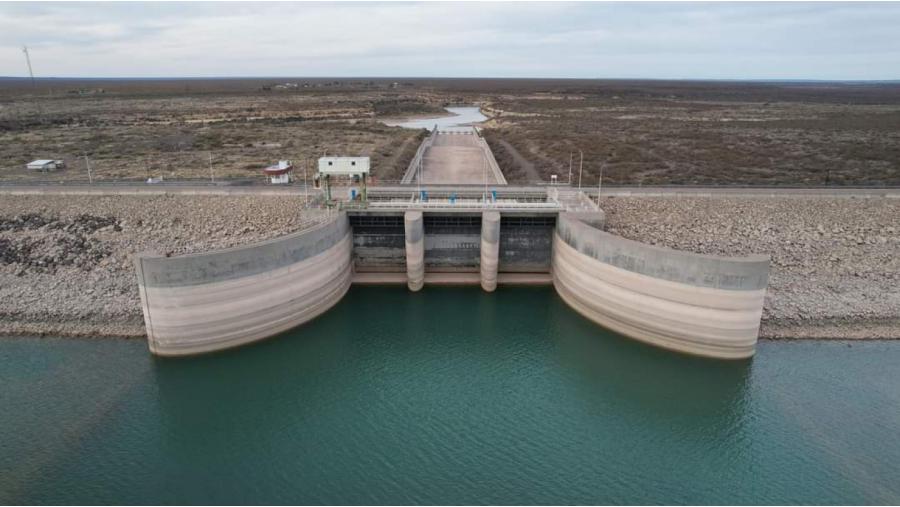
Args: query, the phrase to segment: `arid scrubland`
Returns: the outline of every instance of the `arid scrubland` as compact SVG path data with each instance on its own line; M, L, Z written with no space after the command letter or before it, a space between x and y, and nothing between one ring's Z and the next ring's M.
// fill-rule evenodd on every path
M507 97L491 102L487 110L494 116L486 135L502 168L516 178L549 180L550 174L557 174L561 182L567 180L570 156L574 167L573 183L577 184L580 149L584 156L583 185L596 185L602 166L604 183L636 185L680 184L845 186L852 185L900 185L900 85L815 88L790 87L787 92L775 85L740 86L719 84L690 90L653 88L642 94L613 89L603 93L566 93L542 98Z
M375 181L399 180L424 133L382 125L382 118L439 113L446 104L479 104L490 117L483 130L509 182L548 181L552 173L566 181L571 156L577 177L580 149L584 155L583 185L596 185L601 168L608 184L900 185L900 83L774 83L486 79L339 80L287 79L279 80L61 81L30 88L21 82L0 83L0 181L87 179L84 155L88 154L97 180L143 179L160 176L171 179L206 179L212 176L262 181L259 169L281 158L293 159L300 167L325 154L372 156ZM70 169L46 174L27 173L23 165L36 158L63 158Z
M94 180L197 179L226 178L264 181L260 169L280 159L294 160L299 180L306 164L311 178L315 159L323 155L371 156L375 180L399 179L425 133L384 125L377 120L388 115L441 110L440 104L399 92L393 93L350 88L337 91L280 91L252 89L244 92L166 93L159 91L114 91L81 96L62 95L0 94L0 181L48 180L53 181L87 180L88 172L84 156L88 154ZM67 169L50 173L28 172L23 165L34 159L61 159L67 162Z

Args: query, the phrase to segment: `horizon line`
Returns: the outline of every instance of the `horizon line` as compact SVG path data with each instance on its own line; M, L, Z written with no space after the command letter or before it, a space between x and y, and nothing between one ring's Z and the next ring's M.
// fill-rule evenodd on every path
M306 79L380 80L399 79L434 80L483 80L487 79L502 80L545 80L568 81L672 81L695 82L745 82L844 83L900 83L900 78L861 79L857 78L720 78L698 77L685 78L663 77L510 77L488 76L471 77L433 76L306 76L275 75L267 76L126 76L110 77L88 76L49 76L32 78L27 76L0 76L0 80L38 81L45 80L116 80L120 81L133 80L219 80Z

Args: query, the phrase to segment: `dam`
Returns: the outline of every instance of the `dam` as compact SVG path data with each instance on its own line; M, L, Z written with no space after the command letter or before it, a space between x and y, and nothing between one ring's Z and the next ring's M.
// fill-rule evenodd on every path
M565 186L508 186L488 147L476 129L436 130L422 142L400 186L370 186L365 201L338 202L314 227L281 238L224 250L174 257L144 254L135 259L141 301L151 353L167 357L217 351L273 336L310 321L338 303L352 285L404 285L413 293L434 285L475 285L490 293L504 285L551 285L566 304L598 325L646 343L682 353L721 359L742 359L754 355L768 278L769 257L727 258L683 252L636 242L604 232L604 212L580 190Z

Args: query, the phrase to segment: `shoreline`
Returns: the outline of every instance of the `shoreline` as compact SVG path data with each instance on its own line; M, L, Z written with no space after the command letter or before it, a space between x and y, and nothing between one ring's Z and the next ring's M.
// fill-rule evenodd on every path
M405 117L395 117L379 118L376 120L390 127L399 127L401 123L405 123L410 121L427 119L430 118L443 118L455 116L461 116L459 115L445 110L443 113L420 113Z
M762 321L759 337L761 341L900 341L900 319L832 319L827 318L800 322L780 321ZM0 322L0 340L8 338L33 338L139 340L147 339L143 320L113 324L103 319L94 322L77 320L52 322L6 321Z
M447 118L463 116L461 114L450 111L449 108L477 108L480 115L485 116L484 120L473 121L454 125L458 127L478 127L491 120L493 117L485 113L481 105L461 106L457 105L455 106L447 106L444 113L426 114L428 113L416 114L408 117L400 118L389 118L379 119L377 120L389 127L397 127L413 129L418 129L414 127L406 127L402 124L429 119L433 119L437 120Z
M319 211L304 208L302 195L126 195L6 194L0 202L0 336L114 337L141 338L145 333L133 262L134 253L152 251L174 255L225 248L268 239L295 232L316 221ZM885 198L848 199L836 196L755 196L723 195L714 197L603 197L608 231L627 238L686 251L729 256L764 253L773 259L759 336L762 340L900 340L900 238L900 200Z

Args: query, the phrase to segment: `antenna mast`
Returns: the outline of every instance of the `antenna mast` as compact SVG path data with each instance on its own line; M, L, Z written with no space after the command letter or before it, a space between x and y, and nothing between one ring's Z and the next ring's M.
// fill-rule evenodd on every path
M23 52L25 55L27 64L32 85L33 86L35 86L35 81L29 54L27 46L23 46Z

